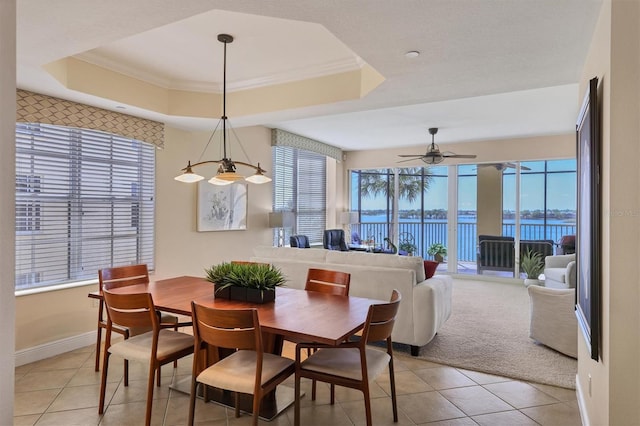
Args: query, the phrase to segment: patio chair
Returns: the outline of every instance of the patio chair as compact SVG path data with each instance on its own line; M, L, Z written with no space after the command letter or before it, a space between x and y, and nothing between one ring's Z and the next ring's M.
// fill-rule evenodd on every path
M513 272L515 263L514 238L505 236L479 235L478 237L477 270L478 274L482 274L484 270L510 271Z

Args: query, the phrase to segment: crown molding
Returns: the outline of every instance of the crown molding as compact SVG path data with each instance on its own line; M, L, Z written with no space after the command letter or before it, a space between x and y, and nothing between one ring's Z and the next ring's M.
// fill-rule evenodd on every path
M288 70L286 72L276 73L238 82L227 82L227 92L247 90L328 76L362 69L366 64L359 56L314 66ZM74 58L108 70L122 74L167 89L211 93L222 93L222 83L212 83L186 80L182 81L161 77L152 72L147 72L135 67L126 64L111 60L92 52L86 52L72 56Z

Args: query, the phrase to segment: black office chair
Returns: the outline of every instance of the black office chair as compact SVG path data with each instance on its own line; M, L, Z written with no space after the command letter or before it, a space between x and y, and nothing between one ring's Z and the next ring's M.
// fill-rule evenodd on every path
M290 236L290 246L294 248L310 248L309 240L307 236L305 235L294 235Z
M325 249L334 250L344 251L348 251L349 249L346 243L345 238L344 230L340 229L330 229L324 231L323 240L323 245Z

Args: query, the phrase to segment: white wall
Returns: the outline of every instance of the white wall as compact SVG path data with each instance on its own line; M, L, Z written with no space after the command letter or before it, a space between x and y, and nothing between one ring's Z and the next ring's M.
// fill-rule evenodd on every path
M591 360L581 336L579 341L578 376L578 389L586 422L593 425L623 425L640 424L640 331L640 261L640 196L638 190L640 183L640 143L640 3L633 1L616 0L604 2L581 79L581 94L585 93L588 80L596 75L600 80L598 94L601 100L603 205L602 256L602 353L599 362Z
M0 242L0 319L2 325L2 343L0 347L0 424L13 424L14 380L14 342L15 334L14 325L15 321L14 314L15 309L14 288L15 232L14 228L15 172L15 101L16 79L16 4L15 0L2 0L0 4Z
M167 128L166 133L165 149L157 152L156 193L156 277L164 277L186 275L202 276L204 268L223 261L240 260L248 260L252 256L254 245L272 245L272 231L268 226L268 214L271 210L272 202L272 184L248 184L248 213L247 230L214 232L196 232L196 204L197 184L189 184L178 182L173 179L189 161L196 163L211 133L193 133ZM262 127L234 129L254 165L258 161L271 177L272 168L270 129ZM219 146L212 143L202 159L220 159ZM247 161L240 152L233 137L230 145L232 160ZM194 170L208 179L215 174L215 165L201 167ZM246 175L253 174L251 170L238 165L237 171Z

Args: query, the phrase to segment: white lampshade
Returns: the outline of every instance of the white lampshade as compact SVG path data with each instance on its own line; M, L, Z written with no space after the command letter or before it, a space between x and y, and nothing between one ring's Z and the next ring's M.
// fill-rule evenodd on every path
M294 226L294 221L295 217L293 212L285 211L280 211L276 212L269 212L269 228L290 228Z
M340 224L347 225L358 223L358 212L352 211L353 212L347 211L343 212L339 212L339 218L338 220Z

